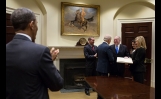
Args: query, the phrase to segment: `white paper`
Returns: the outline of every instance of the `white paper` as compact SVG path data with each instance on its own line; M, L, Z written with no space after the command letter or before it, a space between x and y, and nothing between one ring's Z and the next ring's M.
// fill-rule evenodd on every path
M121 57L117 57L117 63L126 63L133 64L133 62L131 58L130 57L128 58Z

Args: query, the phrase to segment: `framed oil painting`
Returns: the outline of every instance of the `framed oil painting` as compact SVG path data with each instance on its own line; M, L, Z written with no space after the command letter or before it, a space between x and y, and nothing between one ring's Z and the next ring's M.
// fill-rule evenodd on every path
M93 5L77 4L65 2L61 2L61 35L68 35L85 36L100 36L100 6L98 5Z

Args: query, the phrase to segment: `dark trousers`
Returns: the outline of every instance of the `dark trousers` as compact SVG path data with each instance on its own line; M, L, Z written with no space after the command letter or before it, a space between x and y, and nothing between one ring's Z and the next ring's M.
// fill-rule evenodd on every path
M134 80L134 81L144 84L144 72L136 72L132 73Z
M96 68L86 68L86 72L85 75L86 77L91 76L96 76ZM85 90L89 90L90 86L85 82Z
M124 63L123 65L119 65L117 66L118 70L117 75L121 77L124 77L125 67Z
M97 72L97 75L100 76L108 76L108 73L105 73ZM98 93L97 95L97 99L103 99Z
M110 75L113 76L117 76L124 77L125 67L125 65L121 63L117 64L116 64L112 66L111 67Z

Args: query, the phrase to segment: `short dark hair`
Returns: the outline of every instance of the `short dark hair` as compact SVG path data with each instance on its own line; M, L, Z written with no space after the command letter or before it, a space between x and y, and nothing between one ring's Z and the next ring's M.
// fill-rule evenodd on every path
M13 26L16 31L19 30L25 30L27 26L31 21L35 21L36 19L36 17L34 13L32 13L34 12L30 10L30 9L22 7L23 8L19 8L15 10L14 11L11 15L11 22Z
M88 41L92 39L90 38L94 38L94 37L90 37L89 36Z
M134 39L130 42L134 42L135 44L135 39Z

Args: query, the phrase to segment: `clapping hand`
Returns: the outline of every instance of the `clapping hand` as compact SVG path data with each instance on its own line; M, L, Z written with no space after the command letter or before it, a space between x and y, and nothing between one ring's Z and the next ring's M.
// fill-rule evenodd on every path
M52 49L51 47L50 53L52 57L53 62L54 61L59 53L59 49L55 49L54 46Z
M97 57L97 53L93 56L96 57Z

